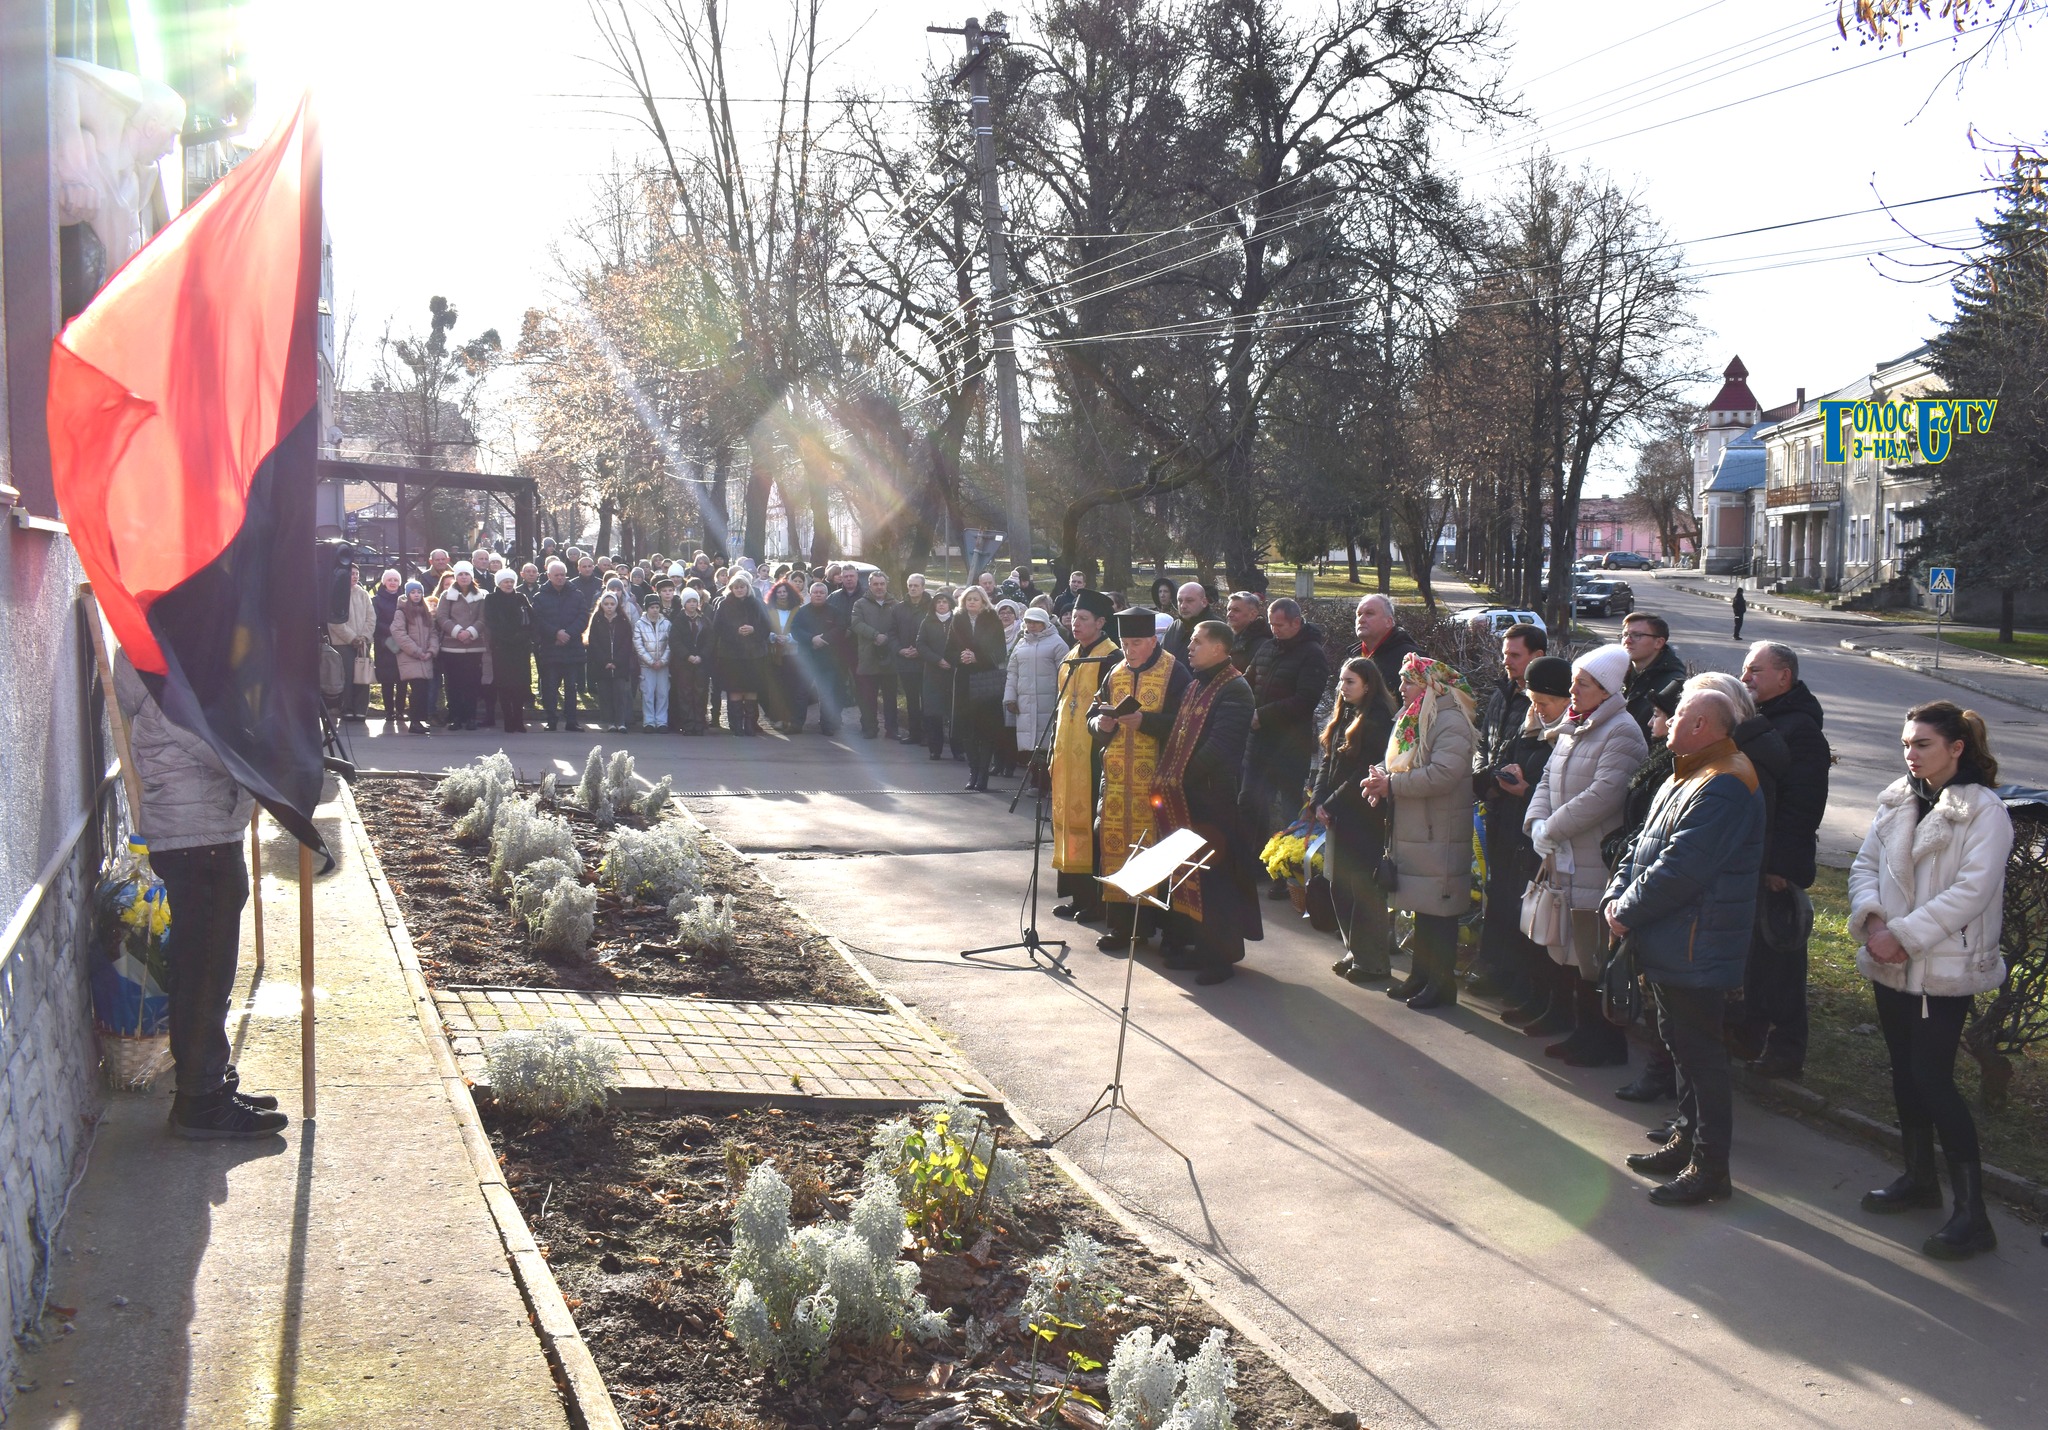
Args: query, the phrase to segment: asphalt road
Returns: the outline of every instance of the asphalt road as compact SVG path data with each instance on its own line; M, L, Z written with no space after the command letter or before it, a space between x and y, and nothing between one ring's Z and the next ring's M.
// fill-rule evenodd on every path
M1675 590L1650 579L1635 579L1638 610L1660 614L1671 624L1672 642L1692 670L1738 672L1750 641L1767 639L1787 643L1799 654L1801 675L1826 710L1826 730L1836 758L1831 774L1829 810L1820 835L1822 860L1845 867L1860 844L1878 793L1904 772L1898 743L1904 712L1919 702L1949 698L1985 716L2002 782L2048 786L2048 719L2036 711L1981 695L1840 648L1840 640L1856 633L1843 626L1771 615L1752 608L1746 617L1742 642L1732 639L1732 614L1726 602ZM1585 625L1618 639L1622 621L1591 619Z

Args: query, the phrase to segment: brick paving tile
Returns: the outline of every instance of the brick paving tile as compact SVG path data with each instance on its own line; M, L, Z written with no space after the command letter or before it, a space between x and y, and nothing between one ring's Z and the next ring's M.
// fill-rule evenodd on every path
M434 998L464 1073L482 1083L484 1054L494 1039L553 1020L581 1028L618 1052L618 1085L685 1095L699 1092L777 1094L923 1103L963 1091L983 1095L953 1053L895 1014L811 1004L735 1003L634 994L459 987L435 991Z

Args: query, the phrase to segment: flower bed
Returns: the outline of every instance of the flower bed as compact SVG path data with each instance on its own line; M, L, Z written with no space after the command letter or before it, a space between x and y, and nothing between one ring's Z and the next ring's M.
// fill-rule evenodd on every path
M730 950L681 947L676 922L661 905L600 893L589 950L580 958L555 958L538 953L504 897L491 892L489 846L457 842L452 819L437 806L433 782L406 778L378 778L359 781L354 796L418 953L424 977L434 986L462 984L699 996L724 1000L796 1000L865 1007L885 1004L810 927L791 913L745 860L711 838L701 844L704 893L731 899L736 932ZM565 800L549 811L568 820L578 851L593 876L604 856L609 832ZM648 821L622 812L617 828L644 828Z
M486 1106L483 1115L512 1191L544 1252L628 1426L1105 1426L1106 1363L1115 1339L1139 1324L1173 1335L1183 1359L1220 1323L1184 1281L1063 1177L1043 1151L1017 1145L1031 1190L965 1246L947 1250L941 1237L906 1238L919 1289L949 1324L930 1341L900 1340L882 1349L833 1349L815 1378L792 1377L786 1386L748 1360L727 1330L725 1266L732 1251L734 1200L752 1168L771 1163L793 1190L793 1223L847 1222L879 1118L753 1110L718 1117L617 1113L593 1123L541 1123ZM1119 1294L1116 1307L1040 1341L1016 1321L1030 1262L1077 1230L1102 1243L1105 1276ZM1239 1430L1278 1430L1326 1423L1320 1408L1256 1348L1230 1337L1238 1377L1230 1398Z

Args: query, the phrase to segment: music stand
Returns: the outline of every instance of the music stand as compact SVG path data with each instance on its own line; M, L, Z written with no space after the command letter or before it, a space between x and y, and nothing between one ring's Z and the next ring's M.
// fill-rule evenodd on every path
M1207 841L1192 829L1178 829L1153 846L1144 846L1142 834L1122 868L1116 874L1103 876L1101 881L1132 899L1165 910L1170 908L1172 894L1183 882L1210 867L1214 851ZM1150 1125L1130 1106L1122 1081L1134 972L1138 960L1135 949L1128 953L1114 1069L1111 1081L1098 1095L1088 1112L1045 1145L1056 1146L1097 1115L1124 1111L1132 1121L1193 1168L1189 1157Z

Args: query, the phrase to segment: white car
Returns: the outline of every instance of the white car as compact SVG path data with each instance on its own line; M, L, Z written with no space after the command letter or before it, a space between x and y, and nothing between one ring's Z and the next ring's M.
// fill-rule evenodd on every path
M1542 616L1535 611L1486 606L1464 608L1453 613L1454 619L1469 626L1477 634L1481 632L1497 640L1513 625L1527 623L1548 634L1548 628Z

